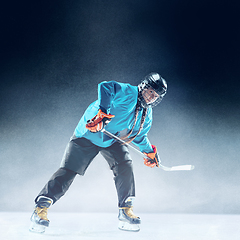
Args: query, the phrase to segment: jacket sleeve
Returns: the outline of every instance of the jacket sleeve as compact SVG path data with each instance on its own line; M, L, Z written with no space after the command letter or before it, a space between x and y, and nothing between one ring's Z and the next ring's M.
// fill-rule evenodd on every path
M112 102L116 94L121 88L120 84L114 81L108 81L110 82L105 81L103 82L101 82L98 86L98 92L99 106L103 112L109 114L110 109L111 105Z

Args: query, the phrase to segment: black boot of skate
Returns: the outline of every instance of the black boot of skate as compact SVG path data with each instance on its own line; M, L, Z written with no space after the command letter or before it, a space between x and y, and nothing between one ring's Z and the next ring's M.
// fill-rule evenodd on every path
M45 228L49 226L49 222L50 222L47 217L47 212L48 208L52 205L53 200L47 197L41 196L37 199L37 200L34 211L31 217L31 224L29 230L32 232L43 233L45 232Z
M141 222L140 218L136 216L133 212L133 201L134 197L129 197L125 202L125 203L124 207L120 207L119 210L119 217L118 215L119 223L118 228L121 230L137 232L140 230L140 226L139 226Z

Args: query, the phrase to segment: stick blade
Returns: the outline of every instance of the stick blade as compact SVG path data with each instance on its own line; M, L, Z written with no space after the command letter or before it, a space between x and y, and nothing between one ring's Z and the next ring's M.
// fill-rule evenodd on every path
M173 171L186 170L193 170L195 167L192 165L182 165L178 166L174 166L170 168L171 170L169 171Z

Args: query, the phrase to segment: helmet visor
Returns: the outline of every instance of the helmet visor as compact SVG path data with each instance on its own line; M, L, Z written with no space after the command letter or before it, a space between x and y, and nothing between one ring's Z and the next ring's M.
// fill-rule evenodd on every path
M142 94L143 97L147 105L150 105L154 103L160 96L159 94L154 91L152 87L147 88L143 89Z

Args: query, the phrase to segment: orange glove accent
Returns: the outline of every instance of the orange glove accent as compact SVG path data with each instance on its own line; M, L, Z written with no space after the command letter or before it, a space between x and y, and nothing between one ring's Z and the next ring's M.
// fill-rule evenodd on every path
M115 117L115 115L107 114L103 112L102 111L100 108L96 116L90 120L87 121L86 128L90 131L95 133L101 131L111 120L111 118Z
M160 163L159 157L157 151L157 149L155 145L152 145L153 151L155 152L149 153L143 153L149 158L153 160L151 160L144 158L144 164L147 166L152 168L156 166L159 167L159 161Z

